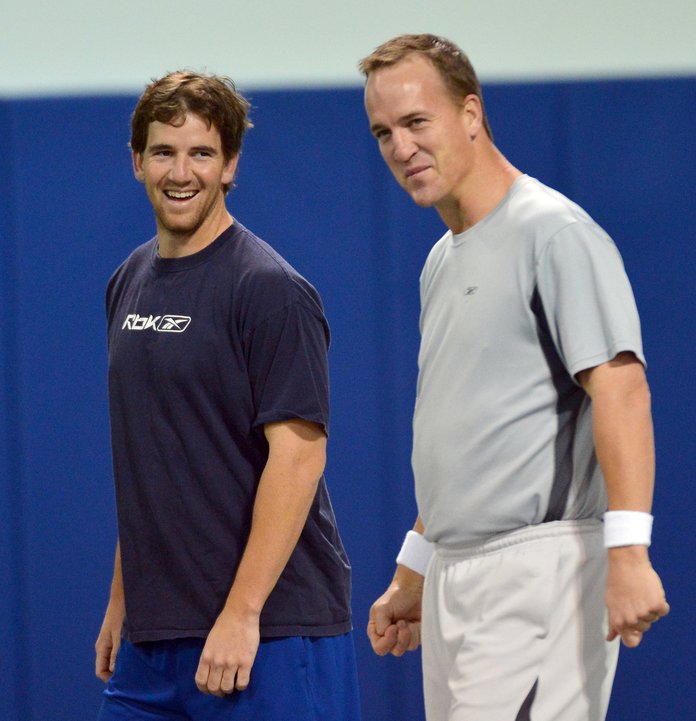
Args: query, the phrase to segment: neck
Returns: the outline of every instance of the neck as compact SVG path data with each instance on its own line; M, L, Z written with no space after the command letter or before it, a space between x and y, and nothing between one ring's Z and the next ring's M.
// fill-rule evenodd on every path
M158 218L157 225L158 254L164 258L171 258L184 257L199 252L209 245L223 232L233 224L234 220L223 204L218 211L210 214L204 219L200 225L191 230L181 231L163 226Z
M491 142L481 153L472 170L463 181L455 197L444 201L435 207L447 226L455 234L463 232L482 220L499 205L516 179L522 175L497 149Z

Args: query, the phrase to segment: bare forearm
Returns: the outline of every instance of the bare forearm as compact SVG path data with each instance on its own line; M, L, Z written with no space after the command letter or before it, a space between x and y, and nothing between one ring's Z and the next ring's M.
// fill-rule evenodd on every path
M288 470L268 469L262 478L255 504L252 527L246 548L238 569L226 606L236 606L241 610L259 614L295 548L316 491L316 478L288 478Z
M266 424L264 430L269 446L269 457L261 478L255 501L251 529L246 548L224 607L209 634L202 652L195 678L198 690L218 696L247 687L260 640L259 618L264 605L293 552L306 521L325 462L326 436L318 425L299 420Z
M123 600L124 594L120 548L120 541L117 542L114 563L114 569L110 592L111 599L119 600Z
M125 613L125 605L122 574L121 567L120 544L117 544L115 556L113 576L109 600L100 631L95 646L95 672L98 678L105 682L111 677L120 643L120 635Z
M653 429L650 408L650 396L646 385L621 398L610 393L593 401L594 441L599 462L605 479L610 510L633 510L649 512L652 505L655 463Z
M649 512L652 504L655 464L653 430L650 403L650 394L643 367L631 353L622 353L613 360L580 375L580 381L592 400L593 434L597 456L605 480L610 510L632 510Z
M226 604L226 610L234 610L240 613L258 615L292 554L306 521L325 464L325 439L322 435L317 444L299 448L277 447L272 446L268 461L261 478L255 502L251 529L248 541Z

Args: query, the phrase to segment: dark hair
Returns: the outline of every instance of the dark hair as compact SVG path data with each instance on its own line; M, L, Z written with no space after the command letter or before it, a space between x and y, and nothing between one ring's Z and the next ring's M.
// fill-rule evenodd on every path
M176 71L150 83L139 100L131 119L131 131L130 148L137 153L143 153L146 147L149 125L155 121L176 125L183 122L187 113L195 114L216 128L220 135L224 160L228 161L240 152L245 131L253 126L248 117L250 103L238 92L231 78L187 71ZM230 188L223 185L224 193Z
M485 110L481 87L475 71L468 57L459 47L447 39L430 34L400 35L378 46L371 54L360 61L359 69L366 77L383 67L394 65L413 53L417 53L429 59L442 78L454 101L460 103L469 95L474 94L480 99L483 115L483 125L488 135L492 140L492 134Z

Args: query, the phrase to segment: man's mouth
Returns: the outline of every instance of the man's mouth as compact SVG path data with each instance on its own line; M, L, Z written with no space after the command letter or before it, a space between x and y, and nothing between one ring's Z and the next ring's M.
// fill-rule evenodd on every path
M407 170L405 175L407 179L412 177L420 173L425 170L427 170L429 166L417 166Z
M184 191L167 190L163 193L169 198L175 200L187 200L192 198L199 192L194 190Z

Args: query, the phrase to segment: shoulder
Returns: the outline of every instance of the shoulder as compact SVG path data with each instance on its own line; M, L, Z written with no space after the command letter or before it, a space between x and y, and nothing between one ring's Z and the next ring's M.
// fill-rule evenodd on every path
M616 248L611 238L582 207L559 192L526 175L511 198L509 210L521 236L527 239L532 245L534 255L538 261L550 252L562 253L565 247L577 246L587 248L598 247L616 252Z
M279 282L292 282L299 274L285 258L269 244L239 222L235 221L231 241L228 245L233 261L241 267L244 273L253 277L267 277L272 278Z
M153 238L134 249L117 268L112 275L112 279L135 271L145 265L149 264L152 256L156 249L156 238Z
M535 229L539 234L550 236L567 225L572 224L580 224L597 225L584 209L561 193L528 176L525 176L518 181L518 186L514 188L510 198L509 208L518 223Z
M420 279L422 284L428 280L436 270L442 262L445 255L453 240L453 235L451 230L447 230L433 246L429 252L422 270Z
M323 317L323 305L319 294L314 286L268 243L241 224L235 221L234 231L226 245L224 265L233 284L239 307L251 312L256 316L276 312L292 304L298 303L314 314Z
M114 295L122 289L125 284L146 271L150 264L151 258L156 246L156 239L154 238L139 246L117 267L108 282L106 294L107 296L107 302L110 302Z
M271 293L273 297L286 302L302 302L321 307L321 299L315 287L266 241L260 238L240 223L236 223L237 227L233 242L235 261L241 268L243 277L239 278L245 289L252 291L257 295Z

